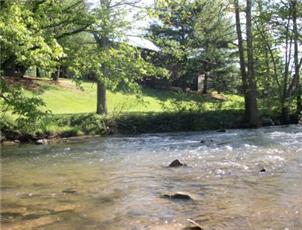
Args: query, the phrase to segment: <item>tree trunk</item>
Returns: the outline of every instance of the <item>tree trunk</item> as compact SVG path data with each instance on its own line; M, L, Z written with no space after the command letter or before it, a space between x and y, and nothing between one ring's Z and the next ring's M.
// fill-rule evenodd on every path
M248 99L249 112L248 116L249 120L249 124L251 127L255 127L259 126L259 121L257 103L257 94L255 74L254 59L253 52L253 48L252 27L252 17L251 13L252 5L252 0L246 0L246 28L247 46L248 68L247 81L248 79L248 87L246 91Z
M106 89L104 83L100 80L98 80L97 83L97 109L96 113L99 114L106 114L107 112L107 106Z
M40 68L38 67L36 67L36 77L39 78L41 77Z
M58 67L58 69L54 72L52 74L52 78L54 81L58 81L60 76L60 67Z
M107 104L106 91L106 87L103 81L96 76L97 80L97 114L106 114L107 112ZM108 37L104 36L105 37L100 37L97 33L93 33L94 38L98 46L102 49L106 50L109 48L110 44ZM102 65L101 68L103 75L105 76L109 74L105 65Z
M238 43L239 54L240 62L240 68L242 84L242 90L244 95L245 107L245 119L248 120L249 108L247 94L246 92L247 88L247 75L246 70L244 53L243 42L241 26L240 17L240 9L238 0L234 0L235 9L236 23L236 28Z
M202 93L205 94L209 93L208 92L208 74L206 71L204 75L203 89Z

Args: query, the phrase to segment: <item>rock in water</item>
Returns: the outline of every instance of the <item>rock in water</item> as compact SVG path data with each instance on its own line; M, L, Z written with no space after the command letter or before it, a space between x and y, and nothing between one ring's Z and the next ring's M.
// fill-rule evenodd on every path
M221 129L217 130L217 132L225 133L227 131L224 129Z
M40 145L45 144L43 145L48 144L48 140L46 139L40 139L35 142L37 145Z
M170 194L165 194L164 193L163 198L174 200L181 200L186 201L193 200L191 196L191 195L185 193L177 192L178 193Z
M177 167L186 166L186 165L182 163L177 159L175 160L174 161L170 163L169 167Z
M258 172L266 172L266 170L267 169L263 168Z
M77 191L71 188L67 188L69 189L66 189L62 191L63 193L72 194L76 193Z
M202 230L204 229L198 226L193 226L191 227L185 227L184 230Z
M214 140L212 139L206 140L208 139L201 139L200 142L202 144L209 144L214 142Z

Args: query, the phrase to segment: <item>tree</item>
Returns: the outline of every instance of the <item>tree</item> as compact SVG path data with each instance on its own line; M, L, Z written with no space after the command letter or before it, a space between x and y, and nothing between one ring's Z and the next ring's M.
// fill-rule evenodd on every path
M16 74L23 76L27 68L35 65L47 69L53 68L56 64L57 60L64 55L62 47L57 42L55 38L50 34L45 34L42 29L40 22L36 20L32 10L31 10L28 2L20 1L2 1L0 12L0 27L1 35L0 39L1 55L1 69L4 75L8 76Z
M252 2L251 0L247 0L246 3L246 32L247 44L248 70L247 77L248 87L246 90L247 97L248 101L248 119L250 126L255 127L257 127L259 122L257 102L257 91L254 62L253 45L252 23Z
M83 31L91 25L93 21L86 10L83 0L68 0L64 1L56 0L50 0L24 1L19 0L15 1L1 1L0 31L2 35L0 39L1 53L1 70L8 76L16 73L22 76L28 67L33 66L48 70L56 69L64 55L64 51L62 46L59 41L64 38L78 33Z
M275 37L271 23L272 13L271 7L267 1L256 1L256 6L254 18L254 25L255 25L253 34L254 38L254 51L256 70L257 82L259 99L262 100L262 103L265 108L272 113L274 109L274 105L278 104L281 97L280 70L281 63L280 60L280 51L278 48L279 44Z
M236 26L238 42L241 75L243 87L245 102L245 113L247 122L249 126L253 127L257 127L259 122L258 118L257 97L256 81L255 77L254 60L253 52L252 23L252 16L251 14L252 4L250 0L246 0L246 27L247 49L247 73L246 68L243 42L240 18L240 8L238 0L235 0L234 3L235 8Z
M298 57L299 47L298 43L300 41L298 25L301 23L301 9L301 2L299 1L292 0L287 2L277 2L272 4L273 16L270 22L273 26L274 31L276 36L276 40L279 42L279 46L284 47L282 53L284 54L284 58L281 59L281 72L280 76L281 86L281 90L280 103L282 119L283 123L288 123L291 121L290 116L291 112L291 108L294 97L296 96L297 100L297 107L299 107L301 94L300 89L300 84L299 80L300 76L299 70L301 66Z
M97 114L107 113L106 90L106 86L115 85L122 82L132 88L137 88L136 80L140 78L145 74L149 72L156 72L154 67L146 62L142 58L139 51L122 42L124 38L122 28L126 29L129 24L125 21L124 16L129 5L133 5L139 2L126 0L115 3L109 0L101 0L95 15L96 17L96 23L94 26L92 33L99 51L103 54L103 60L100 60L100 71L97 71L97 97ZM161 73L158 70L157 73Z
M236 29L238 41L239 56L240 64L240 68L242 83L242 88L244 96L245 106L245 115L246 119L248 119L249 113L249 108L247 94L247 87L248 89L247 80L247 76L245 62L244 48L242 34L240 16L240 8L238 0L234 0L235 11L236 23Z
M205 78L204 83L204 93L207 93L207 81L209 77L216 78L218 82L224 76L226 80L228 76L227 72L231 70L232 58L230 51L230 45L233 41L233 28L230 21L225 12L226 5L222 1L216 0L215 1L201 0L191 1L181 0L175 1L157 1L155 9L150 14L157 17L157 23L152 24L148 32L147 37L154 41L158 46L162 48L162 52L155 54L153 58L154 63L167 68L171 71L173 80L184 89L190 84L195 77L200 74L204 74Z

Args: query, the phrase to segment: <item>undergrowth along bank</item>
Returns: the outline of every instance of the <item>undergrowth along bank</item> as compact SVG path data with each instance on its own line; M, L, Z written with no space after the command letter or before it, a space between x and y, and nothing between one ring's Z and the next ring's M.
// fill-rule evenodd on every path
M34 126L26 127L18 127L8 121L2 120L1 125L2 141L9 140L18 140L22 142L30 142L44 138L58 138L88 135L109 135L124 134L129 135L147 133L176 132L191 131L199 131L220 129L243 128L247 128L243 119L243 111L237 110L223 110L219 111L209 111L201 113L192 111L174 112L166 112L130 113L113 116L98 115L90 113L63 115L52 115L43 119ZM262 125L279 125L279 118L277 115L274 117L269 117L263 116L262 121Z

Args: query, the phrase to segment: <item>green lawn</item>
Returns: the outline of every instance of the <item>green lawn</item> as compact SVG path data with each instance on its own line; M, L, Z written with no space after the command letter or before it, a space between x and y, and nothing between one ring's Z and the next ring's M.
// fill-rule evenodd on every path
M46 116L41 119L27 125L19 124L15 119L17 116L8 112L4 114L1 127L3 135L10 140L16 139L26 142L41 138L78 136L83 134L90 135L105 135L115 133L131 133L185 131L202 130L233 127L242 113L243 103L243 98L235 95L224 95L213 92L208 95L201 95L195 92L183 93L175 92L167 90L143 89L141 94L137 95L118 92L107 91L109 116L99 116L95 114L96 104L96 84L89 82L82 82L79 88L73 81L66 79L60 79L58 83L48 79L42 79L28 78L19 80L14 84L22 84L25 91L25 96L39 96L46 104L45 109L50 111L56 116Z
M189 110L198 110L205 111L221 109L242 109L243 101L242 97L234 95L224 95L224 100L209 96L204 96L192 93L178 93L169 91L150 89L144 89L141 95L126 94L126 93L107 91L107 97L109 113L132 112L159 112L166 111ZM35 87L29 88L25 91L27 95L33 95L41 97L46 104L46 108L56 114L62 114L85 113L94 112L96 107L96 83L84 82L81 85L81 90L73 81L66 79L60 79L59 84L54 84L53 81L45 80L33 80Z

